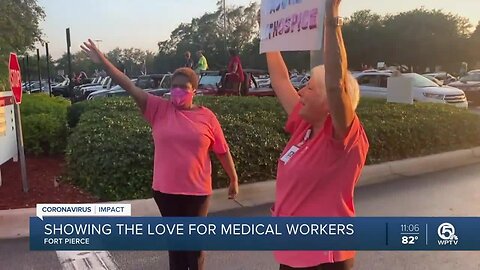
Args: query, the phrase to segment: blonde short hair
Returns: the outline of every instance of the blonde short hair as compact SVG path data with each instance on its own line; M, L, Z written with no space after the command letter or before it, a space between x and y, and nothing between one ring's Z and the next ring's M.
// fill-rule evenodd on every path
M350 72L347 72L347 75L345 83L346 90L350 98L353 110L356 110L359 102L360 97L360 93L359 86L357 81ZM326 94L325 75L325 65L320 65L315 67L311 71L311 78L313 84Z

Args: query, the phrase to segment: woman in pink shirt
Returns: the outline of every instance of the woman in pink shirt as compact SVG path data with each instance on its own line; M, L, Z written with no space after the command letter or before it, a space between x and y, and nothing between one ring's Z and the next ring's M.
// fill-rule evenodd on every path
M81 47L94 62L103 64L109 75L133 97L147 122L151 125L155 148L154 159L153 182L152 186L155 200L162 216L206 216L208 212L209 200L212 190L210 151L214 152L231 180L228 195L229 199L234 199L238 192L238 180L232 157L221 127L214 113L205 107L193 105L193 97L198 86L198 78L195 72L189 68L180 68L172 75L171 96L170 101L147 93L133 84L129 78L113 66L98 49L90 39ZM191 270L204 269L204 251L170 251L169 256L169 264L171 270Z
M353 196L354 188L364 166L369 146L366 134L355 112L359 99L359 85L347 69L347 59L338 16L340 0L327 0L326 7L324 38L324 66L314 67L309 84L297 93L289 80L288 71L280 52L267 53L267 60L273 88L281 104L289 116L285 129L291 137L278 163L275 204L272 210L273 216L284 217L353 217L355 213ZM355 251L275 251L275 258L280 264L280 270L293 269L318 270L338 269L345 270L352 269Z

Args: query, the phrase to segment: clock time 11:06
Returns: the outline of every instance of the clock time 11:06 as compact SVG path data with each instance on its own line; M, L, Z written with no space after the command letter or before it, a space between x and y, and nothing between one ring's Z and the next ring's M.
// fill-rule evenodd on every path
M401 231L404 232L419 232L420 230L420 228L419 224L401 224Z

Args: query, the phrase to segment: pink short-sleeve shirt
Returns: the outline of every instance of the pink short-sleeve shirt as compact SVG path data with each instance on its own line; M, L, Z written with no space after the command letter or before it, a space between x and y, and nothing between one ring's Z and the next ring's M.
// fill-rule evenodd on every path
M168 100L149 94L145 111L143 116L151 126L155 150L154 154L153 189L165 193L187 195L208 195L212 194L211 163L209 152L212 151L218 154L223 154L229 151L221 126L214 113L205 107L201 107L191 110L179 110Z
M354 187L358 180L365 163L369 145L366 134L357 116L356 115L350 129L343 141L334 138L332 118L328 116L324 124L323 130L311 138L305 140L305 135L312 126L298 115L302 106L299 102L290 115L285 130L292 135L282 155L282 158L291 147L300 145L298 150L286 163L279 159L278 166L276 188L276 197L275 204L272 210L273 216L286 217L350 217L355 215L353 196L354 196ZM308 267L347 260L355 256L355 251L277 251L273 253L278 262L293 267Z

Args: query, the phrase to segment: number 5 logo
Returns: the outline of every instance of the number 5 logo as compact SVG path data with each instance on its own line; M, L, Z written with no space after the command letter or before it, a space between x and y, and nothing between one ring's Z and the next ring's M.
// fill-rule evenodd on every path
M438 231L437 232L439 237L444 240L449 240L454 238L455 234L455 228L452 224L448 223L443 223L438 227Z

